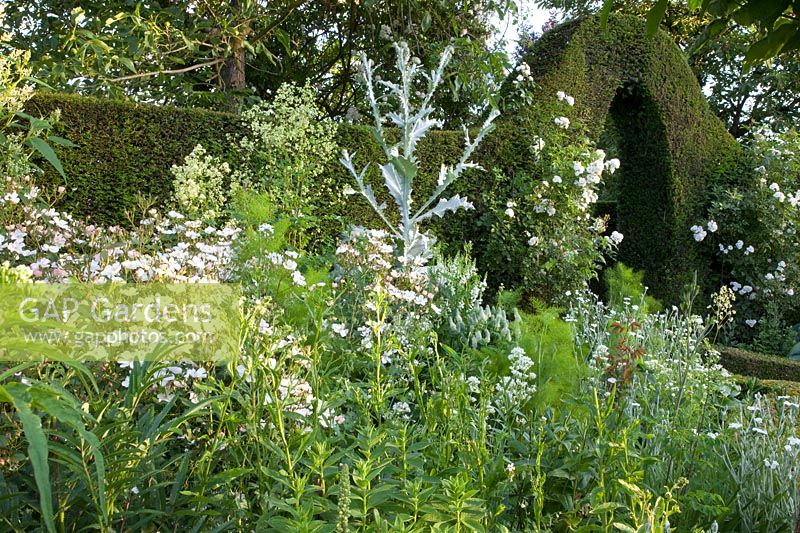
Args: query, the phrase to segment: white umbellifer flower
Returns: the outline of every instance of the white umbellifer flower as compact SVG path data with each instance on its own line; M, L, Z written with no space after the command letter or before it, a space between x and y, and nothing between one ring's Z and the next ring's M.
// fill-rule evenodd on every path
M554 119L554 123L558 126L564 129L568 129L570 125L570 120L566 117L561 116L563 117L557 117Z
M713 233L716 232L718 228L718 224L713 220L711 220L707 223L707 230Z

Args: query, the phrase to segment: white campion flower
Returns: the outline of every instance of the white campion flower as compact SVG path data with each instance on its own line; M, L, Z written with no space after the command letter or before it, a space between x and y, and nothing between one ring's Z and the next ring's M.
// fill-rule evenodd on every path
M757 320L753 319L747 319L746 321L745 319L745 324L751 328L752 328L757 324Z
M540 241L539 237L535 236L533 236L527 241L529 246L534 246L538 245Z
M558 126L564 129L568 129L570 125L570 120L566 117L561 116L563 117L557 117L554 119L554 123Z
M563 181L561 177L557 175L556 175L552 178L552 182L555 183L562 183L562 181Z
M712 232L712 233L716 232L718 228L718 224L713 220L709 220L711 221L708 221L707 226L708 231Z
M754 253L755 251L754 247L751 245L747 246L747 247L744 252L744 255L748 255Z
M624 237L622 233L617 231L613 231L610 236L609 238L610 240L613 244L618 245L623 241Z
M744 244L745 243L741 240L739 240L735 243L735 247L740 250L743 248Z
M515 217L515 213L513 209L509 207L503 212L510 218L514 218Z

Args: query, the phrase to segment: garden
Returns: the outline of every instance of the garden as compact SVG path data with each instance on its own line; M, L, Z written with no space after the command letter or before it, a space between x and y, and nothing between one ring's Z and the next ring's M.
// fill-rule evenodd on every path
M550 12L542 31L525 23L523 1L260 1L80 2L21 0L0 9L0 531L557 532L800 532L800 21L798 2L682 0L535 3ZM509 19L520 31L514 51L496 29Z

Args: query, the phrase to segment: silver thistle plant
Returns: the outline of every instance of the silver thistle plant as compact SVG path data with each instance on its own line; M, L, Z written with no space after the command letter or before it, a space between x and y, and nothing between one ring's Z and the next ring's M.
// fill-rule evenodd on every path
M359 190L395 238L402 242L402 263L407 264L428 258L433 239L420 230L421 223L435 216L442 217L449 211L475 208L471 202L457 194L449 198L442 197L446 189L468 169L480 169L479 165L469 160L476 148L493 127L493 121L500 113L495 109L489 114L475 138L471 139L468 130L464 127L465 147L457 163L451 166L443 164L440 169L436 188L424 203L416 210L412 209L412 186L420 166L415 154L418 142L433 128L442 127L442 121L433 117L435 110L429 102L441 82L444 71L452 56L453 48L448 46L440 58L438 68L428 73L422 69L417 59L413 58L406 43L395 43L396 67L400 74L400 81L396 83L376 78L374 74L374 63L361 53L361 72L375 124L374 134L386 157L386 162L379 166L387 189L399 208L399 224L392 223L386 215L386 204L379 204L370 185L364 180L369 164L359 172L355 169L351 154L344 150L340 161L355 179ZM376 81L399 103L399 110L387 113L386 118L402 132L399 142L391 145L387 142L383 127L384 117L381 113L376 95ZM415 108L411 102L415 84L419 76L426 80L428 87L419 106Z

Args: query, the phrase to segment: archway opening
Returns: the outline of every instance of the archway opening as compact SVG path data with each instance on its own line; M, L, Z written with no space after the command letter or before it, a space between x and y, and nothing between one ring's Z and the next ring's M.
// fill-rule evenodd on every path
M655 281L652 276L656 273L647 271L647 265L664 264L670 261L668 248L662 245L670 240L669 229L673 226L669 182L671 172L666 130L662 115L656 103L639 84L629 83L618 89L610 105L603 130L598 144L606 150L607 158L617 157L622 164L614 175L607 176L597 204L596 214L608 216L608 233L619 231L625 236L616 259L637 270L645 270L645 282L652 285Z

